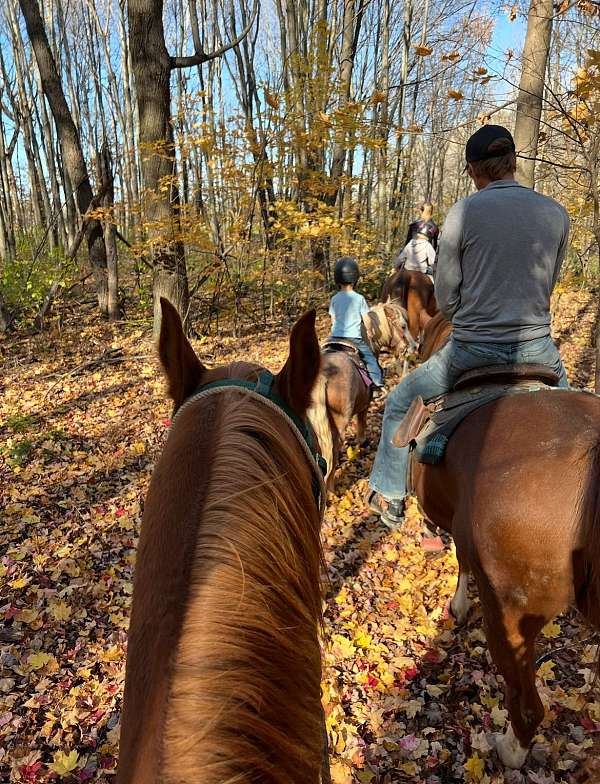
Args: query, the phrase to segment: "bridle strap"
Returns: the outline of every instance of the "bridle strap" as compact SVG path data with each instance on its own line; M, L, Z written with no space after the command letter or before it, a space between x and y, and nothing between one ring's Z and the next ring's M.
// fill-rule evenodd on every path
M172 419L171 430L181 413L193 403L208 397L219 394L233 388L241 390L247 395L278 413L286 422L292 431L303 450L313 474L313 495L322 519L325 510L327 495L324 479L327 469L326 461L314 448L311 432L308 427L271 388L274 378L268 371L263 371L256 382L233 379L226 379L209 383L203 386L182 404Z

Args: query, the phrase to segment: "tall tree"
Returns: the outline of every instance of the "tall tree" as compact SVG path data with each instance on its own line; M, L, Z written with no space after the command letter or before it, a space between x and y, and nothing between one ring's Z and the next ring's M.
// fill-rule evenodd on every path
M153 294L154 300L154 335L159 336L161 318L160 297L164 296L176 307L185 323L188 317L189 293L184 249L180 229L179 201L171 109L171 73L174 69L197 66L221 56L244 39L254 24L258 11L258 0L243 31L234 40L210 53L205 52L198 33L195 4L191 4L190 10L194 16L192 27L195 54L188 57L170 57L166 47L163 23L163 0L128 0L129 38L138 109L142 180L145 191L143 202L154 270Z
M35 56L41 80L42 88L47 99L54 119L60 143L63 163L67 175L70 181L79 212L83 218L92 203L94 196L82 148L81 139L65 97L59 73L47 37L37 0L18 0L24 17L28 34ZM94 275L99 307L103 314L107 314L108 302L107 271L106 254L101 222L94 219L87 220L86 235L89 258Z
M531 0L528 16L527 32L522 55L522 69L518 97L514 137L517 153L521 155L518 159L517 177L520 183L532 188L535 184L535 161L537 153L540 123L544 94L545 78L551 42L552 20L554 12L553 0Z

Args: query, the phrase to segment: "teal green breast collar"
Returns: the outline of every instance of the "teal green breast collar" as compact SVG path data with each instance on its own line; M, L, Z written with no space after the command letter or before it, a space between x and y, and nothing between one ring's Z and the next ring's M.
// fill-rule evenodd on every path
M271 403L284 414L301 437L320 474L319 478L313 473L312 489L316 504L323 513L326 496L322 479L327 474L327 461L316 451L313 437L310 427L295 413L281 397L273 391L273 385L275 378L270 372L265 370L260 373L256 382L234 379L225 379L212 382L198 387L191 397L186 400L173 419L173 425L177 416L186 405L208 392L229 388L238 388L245 389Z

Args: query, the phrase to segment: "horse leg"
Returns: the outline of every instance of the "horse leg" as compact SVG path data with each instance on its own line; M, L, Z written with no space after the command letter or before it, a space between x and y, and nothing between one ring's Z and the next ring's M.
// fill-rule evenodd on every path
M505 766L518 769L525 763L531 742L544 715L544 709L535 684L534 641L547 619L525 614L522 609L512 606L490 608L491 587L486 586L486 591L480 591L487 639L492 657L506 684L505 694L510 723L505 734L499 740L497 746L498 756Z
M459 574L457 587L454 595L450 603L450 610L458 625L462 625L466 620L471 604L468 594L469 571L465 567L464 562L459 561Z
M363 445L365 443L366 437L367 415L368 407L356 412L356 426L357 440L359 445Z

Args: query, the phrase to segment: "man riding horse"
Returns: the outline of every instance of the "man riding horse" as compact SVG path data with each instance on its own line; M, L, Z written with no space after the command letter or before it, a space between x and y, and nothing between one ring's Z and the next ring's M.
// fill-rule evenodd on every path
M448 212L440 241L435 282L435 293L440 310L453 324L453 333L447 345L402 380L387 397L380 441L370 479L369 506L388 526L396 526L403 520L405 502L408 448L397 448L392 443L393 436L413 400L420 395L426 402L449 391L462 373L473 368L499 364L536 363L546 365L558 374L560 387L568 387L565 371L550 332L550 299L567 247L569 220L565 209L555 201L517 183L514 177L516 166L515 145L510 132L502 126L485 125L470 137L466 146L466 169L478 191L458 202Z

